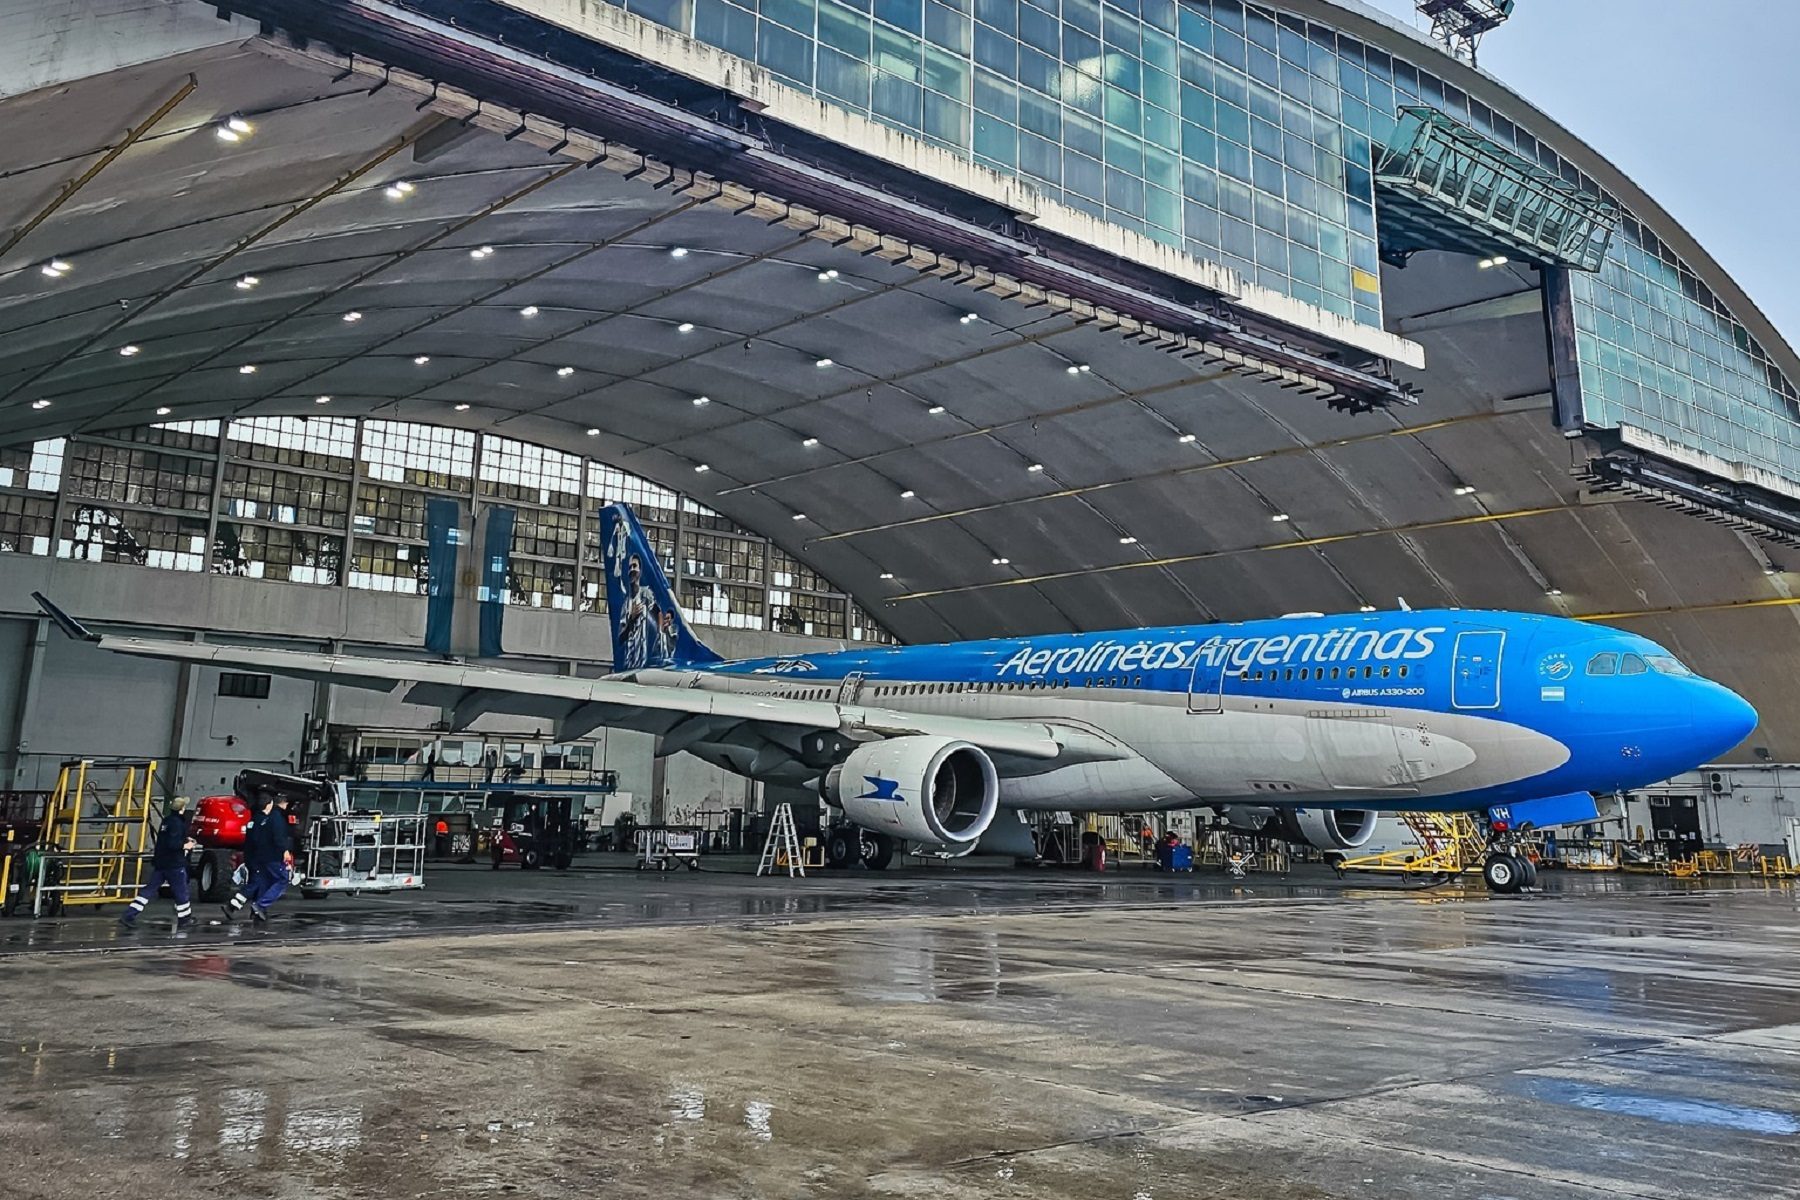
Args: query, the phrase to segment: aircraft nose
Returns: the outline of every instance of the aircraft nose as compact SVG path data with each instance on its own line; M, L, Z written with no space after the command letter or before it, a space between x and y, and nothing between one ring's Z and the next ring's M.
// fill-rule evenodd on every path
M1753 706L1729 689L1717 684L1708 683L1704 694L1696 697L1690 711L1692 725L1698 740L1706 749L1707 760L1733 749L1753 731L1759 722L1759 715Z

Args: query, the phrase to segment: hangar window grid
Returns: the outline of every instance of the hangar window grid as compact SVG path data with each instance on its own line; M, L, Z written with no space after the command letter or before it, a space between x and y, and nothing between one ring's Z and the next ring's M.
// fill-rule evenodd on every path
M829 582L703 503L612 467L529 444L398 422L296 417L172 423L0 449L0 551L59 556L319 586L341 585L404 594L420 593L426 580L425 502L440 491L412 481L448 477L454 493L469 496L479 484L476 462L488 464L494 490L524 486L527 501L495 497L517 508L509 601L545 609L605 612L599 541L593 501L618 498L639 506L648 536L696 624L763 629L771 626L769 553L783 564L783 625L844 636L846 610L855 639L890 644L893 638ZM164 511L154 481L146 504L83 494L64 470L66 456L83 462L84 489L142 496L145 472L173 473L180 502ZM521 480L543 463L566 482L585 481L586 502L567 495L568 510L534 504L542 489L506 482L503 471ZM399 474L404 483L378 482L373 468ZM59 536L54 536L59 492L66 507ZM218 501L208 527L215 471Z
M125 506L205 511L211 504L213 466L208 459L183 453L168 453L147 449L112 449L101 443L80 441L67 448L64 464L65 487L71 496Z
M187 515L127 510L118 512L103 504L79 503L63 519L57 557L80 561L122 563L177 571L198 572L204 570L208 550L205 519Z
M229 576L321 586L334 586L340 581L343 561L343 536L296 528L283 528L247 523L220 522L213 546L212 572Z
M310 471L326 471L347 476L353 472L356 437L356 420L349 418L286 417L258 417L233 420L226 429L229 455L244 461L287 466L304 466Z
M484 436L480 439L479 494L521 503L572 510L580 505L583 487L582 459L556 450L507 438Z

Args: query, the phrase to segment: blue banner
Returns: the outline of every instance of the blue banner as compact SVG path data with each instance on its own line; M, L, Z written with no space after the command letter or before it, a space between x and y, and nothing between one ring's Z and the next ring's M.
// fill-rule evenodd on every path
M452 630L456 604L458 547L461 541L462 503L454 498L430 497L426 502L428 566L427 587L428 607L424 644L427 649L438 654L452 654L453 635Z
M502 636L508 589L508 578L516 511L509 507L492 507L487 510L483 543L483 573L480 594L479 654L483 657L497 657L503 654Z

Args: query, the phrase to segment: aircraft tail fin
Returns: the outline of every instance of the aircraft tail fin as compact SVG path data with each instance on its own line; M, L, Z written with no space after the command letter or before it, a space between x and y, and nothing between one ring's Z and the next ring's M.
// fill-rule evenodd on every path
M680 611L659 560L629 505L613 502L599 509L602 557L613 646L613 668L616 673L655 667L682 667L720 662L722 657L701 643L694 635Z

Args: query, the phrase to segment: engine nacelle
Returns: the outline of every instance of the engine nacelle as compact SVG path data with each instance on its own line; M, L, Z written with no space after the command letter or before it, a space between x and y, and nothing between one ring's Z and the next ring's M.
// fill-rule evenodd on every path
M827 800L840 807L849 820L862 827L925 846L950 848L953 852L972 847L993 822L998 806L998 776L989 755L970 743L944 737L906 736L863 744L826 775L821 788Z
M1375 810L1309 808L1301 809L1282 808L1277 815L1277 824L1282 836L1291 842L1301 842L1323 851L1340 851L1356 849L1366 845L1374 835L1378 814Z

